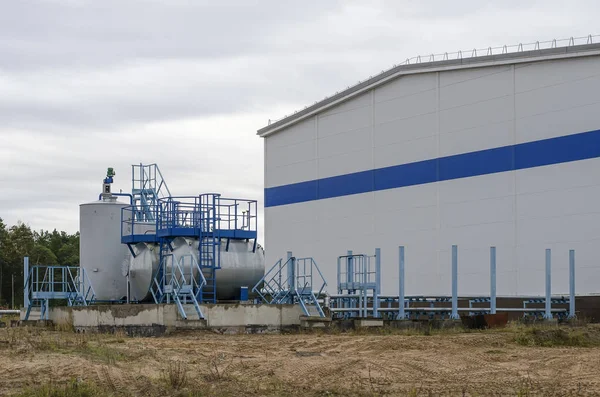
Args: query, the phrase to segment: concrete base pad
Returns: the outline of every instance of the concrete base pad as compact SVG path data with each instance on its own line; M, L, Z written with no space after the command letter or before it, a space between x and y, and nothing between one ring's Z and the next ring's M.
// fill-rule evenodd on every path
M300 326L303 328L325 328L331 326L332 319L328 317L308 316L300 316Z
M121 305L99 305L75 307L52 307L49 311L50 325L53 321L58 326L70 326L78 332L124 332L130 335L159 336L177 330L216 330L220 333L254 333L277 332L300 326L300 318L302 311L299 305L214 304L200 304L204 319L199 319L194 305L184 305L184 310L188 319L182 318L175 304L123 304ZM21 323L33 326L41 325L40 321L32 320Z
M384 319L378 319L372 318L374 319L356 319L354 320L354 324L355 328L370 327L383 327L384 323Z

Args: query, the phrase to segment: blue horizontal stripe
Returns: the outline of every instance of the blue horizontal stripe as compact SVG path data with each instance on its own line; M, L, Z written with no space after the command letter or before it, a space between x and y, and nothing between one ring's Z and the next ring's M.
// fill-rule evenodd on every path
M265 189L265 206L270 207L329 198L436 182L530 168L600 157L600 129L577 134L478 151L354 173Z

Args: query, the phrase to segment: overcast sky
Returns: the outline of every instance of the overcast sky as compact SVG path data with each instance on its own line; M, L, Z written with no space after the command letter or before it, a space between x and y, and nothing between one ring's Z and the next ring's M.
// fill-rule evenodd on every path
M263 187L263 146L256 130L279 118L415 55L599 34L600 2L591 1L312 1L54 0L42 1L0 0L0 217L10 225L20 220L35 228L78 231L78 204L96 199L107 167L116 168L116 189L130 190L130 164L158 162L173 194L186 195L209 191L258 199L262 209Z

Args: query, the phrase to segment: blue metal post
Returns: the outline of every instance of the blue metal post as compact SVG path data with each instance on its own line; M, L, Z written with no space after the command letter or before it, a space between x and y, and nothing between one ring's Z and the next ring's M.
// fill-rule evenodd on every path
M288 287L290 291L294 291L295 281L295 274L294 276L295 266L293 259L292 261L293 255L292 251L288 251L287 254L287 261L288 267L287 271L288 275Z
M29 287L28 283L29 273L29 257L25 256L27 257L24 257L24 308L28 308L30 304L29 299Z
M348 249L347 254L348 255L347 262L347 281L349 284L354 282L353 271L354 266L353 265L353 257L352 259L353 251Z
M459 319L458 313L458 309L457 276L458 254L457 245L453 245L452 248L452 308L451 319Z
M399 246L399 312L398 319L404 320L406 318L404 300L405 302L405 263L404 250L404 246Z
M353 271L354 266L353 265L353 259L352 257L353 253L352 249L347 251L346 266L346 281L348 286L347 290L348 294L353 294L354 290L349 286L354 282ZM358 307L359 311L358 313L358 317L361 317L362 313L361 312L361 299L359 295L358 302ZM347 307L352 307L353 304L351 298L346 300ZM351 313L351 317L355 314Z
M546 249L546 253L545 257L546 261L546 290L545 307L545 311L544 318L549 320L553 318L551 311L551 249Z
M569 313L568 318L573 318L576 316L575 311L575 250L570 250L569 253Z
M341 259L342 258L338 257L337 264L337 284L338 294L340 294L342 293L341 286Z
M496 314L496 247L490 247L490 314Z
M376 287L374 292L373 301L373 314L375 318L379 317L378 311L379 305L379 298L381 287L381 279L380 275L381 261L381 252L380 248L375 248L375 265Z

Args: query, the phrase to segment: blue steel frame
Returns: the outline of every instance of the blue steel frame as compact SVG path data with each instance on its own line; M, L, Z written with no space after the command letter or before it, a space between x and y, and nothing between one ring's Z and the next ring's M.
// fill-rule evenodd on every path
M29 266L29 257L24 257L24 272L25 276L24 287L24 305L26 308L25 320L28 320L32 307L39 306L41 310L40 319L47 319L49 304L49 300L67 300L68 306L87 306L95 302L95 293L93 287L85 269L77 266L49 266L41 265Z
M171 253L171 241L177 237L188 237L198 239L199 243L198 264L203 274L204 288L198 298L200 302L216 302L216 270L220 268L220 247L222 238L226 242L225 250L229 250L230 240L253 240L253 253L257 247L257 200L227 198L215 193L209 193L196 196L172 196L159 169L156 164L144 165L132 165L132 193L130 197L131 205L121 210L121 242L127 245L131 253L135 257L132 245L142 242L160 244L160 263ZM158 280L163 280L161 265L155 277ZM156 292L155 301L163 301L159 296L162 290L160 287Z
M339 256L337 260L337 290L338 294L332 300L335 307L344 309L345 313L344 317L357 317L364 318L368 317L368 312L371 311L373 317L376 318L380 317L378 310L380 305L379 300L381 285L381 249L375 248L375 255L354 254L349 250L347 255Z
M253 287L252 291L257 294L262 302L269 304L299 304L303 312L306 316L312 316L308 306L312 304L315 308L319 317L326 317L319 300L322 296L325 288L327 284L317 264L313 258L297 258L293 256L292 252L288 252L286 262L280 259L268 270L263 278Z
M399 296L376 296L377 300L368 295L367 306L378 300L388 306L378 308L379 314L384 314L386 318L401 320L426 315L432 318L437 315L454 319L459 318L458 311L468 311L470 315L481 314L494 314L498 311L515 311L522 312L524 316L534 316L551 319L554 313L561 318L572 318L576 316L575 305L575 250L569 250L569 297L552 297L549 287L551 283L550 251L546 251L546 277L547 285L545 297L523 297L523 308L505 308L497 309L496 304L496 263L496 247L490 247L490 296L460 298L468 301L468 308L458 308L458 293L457 289L458 273L458 246L452 246L452 296L405 296L405 246L399 246ZM330 296L330 309L334 317L348 318L349 317L364 316L363 301L356 296L363 292L358 288L354 268L357 264L359 255L353 255L352 251L348 251L348 255L340 258L347 258L346 267L349 271L348 275L338 268L338 285L346 289L338 289L338 294ZM434 307L439 303L450 303L452 307ZM544 309L531 307L532 304L544 304ZM552 307L554 305L568 305L569 309ZM473 307L486 302L490 307ZM411 306L413 303L420 306Z

